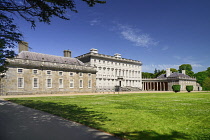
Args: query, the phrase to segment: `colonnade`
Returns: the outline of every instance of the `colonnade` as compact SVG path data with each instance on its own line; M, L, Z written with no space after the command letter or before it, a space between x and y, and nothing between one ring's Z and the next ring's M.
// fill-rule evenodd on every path
M151 82L143 82L142 85L142 90L145 90L150 91L148 90L157 91L168 91L168 82L155 82L149 81Z

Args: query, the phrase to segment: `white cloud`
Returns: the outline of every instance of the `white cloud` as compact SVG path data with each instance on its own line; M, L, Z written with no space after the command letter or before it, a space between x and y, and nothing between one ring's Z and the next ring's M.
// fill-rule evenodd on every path
M182 65L181 63L177 65L173 64L161 64L153 65L155 64L147 65L143 65L142 67L142 71L145 72L149 72L153 73L155 69L164 70L166 70L166 68L174 68L178 70L180 65ZM202 71L206 69L206 66L204 66L200 64L191 64L192 67L194 72L196 73L197 72Z
M165 46L161 49L164 51L169 49L169 47L167 46Z
M201 64L198 64L202 62L202 61L197 59L192 56L183 56L185 57L177 56L172 56L176 59L180 61L178 62L184 64L189 64L197 66Z
M102 22L98 19L94 19L92 20L88 23L92 26L100 24Z
M150 65L143 65L142 68L143 72L149 72L153 73L155 69L162 70L166 70L166 68L173 68L178 69L179 67L179 65L169 64L160 64L156 65L152 64Z
M124 25L118 24L118 26L121 36L125 39L129 41L134 43L135 46L145 47L147 48L151 46L155 46L159 43L158 42L154 40L154 39L150 37L150 35L143 33L142 33L137 29L131 28L130 26L126 26Z

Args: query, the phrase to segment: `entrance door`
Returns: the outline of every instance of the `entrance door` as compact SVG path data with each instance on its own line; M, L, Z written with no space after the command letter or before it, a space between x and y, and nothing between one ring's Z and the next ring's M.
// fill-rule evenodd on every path
M119 81L119 85L121 88L121 81Z

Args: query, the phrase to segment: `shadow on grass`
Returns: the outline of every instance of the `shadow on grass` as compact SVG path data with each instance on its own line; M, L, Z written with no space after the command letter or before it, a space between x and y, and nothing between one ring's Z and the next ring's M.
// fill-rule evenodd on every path
M25 106L35 109L39 110L62 117L66 119L80 123L97 129L101 129L101 127L99 126L103 125L104 120L105 121L109 121L109 119L103 114L99 112L93 111L89 111L90 108L78 107L80 106L70 104L56 103L39 101L29 100L22 100L10 99L9 101Z
M150 130L144 130L146 131L134 132L129 132L115 133L116 136L121 137L126 139L137 140L167 140L184 139L188 139L186 134L184 133L179 132L175 131L173 131L169 134L160 134L154 131Z

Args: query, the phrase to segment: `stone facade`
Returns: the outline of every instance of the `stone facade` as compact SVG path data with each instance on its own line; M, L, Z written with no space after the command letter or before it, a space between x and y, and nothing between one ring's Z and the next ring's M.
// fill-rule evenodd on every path
M64 53L67 57L63 57L43 54L26 51L22 49L18 56L12 59L6 59L9 63L8 70L3 78L1 78L1 95L26 94L44 94L65 93L92 92L96 92L96 69L92 67L84 65L85 64L75 58L70 58L68 53L70 51L64 51Z
M175 85L181 85L181 91L186 91L186 86L188 85L192 85L194 91L198 91L202 90L202 87L196 82L196 78L188 77L190 76L186 75L184 70L180 73L174 72L176 73L171 73L170 68L166 69L166 74L163 74L156 78L144 78L142 79L143 85L143 90L150 91L173 91L172 86Z
M141 69L142 64L140 61L122 58L120 54L116 54L113 56L101 54L99 54L97 49L91 49L89 53L76 57L78 59L84 63L97 69L96 80L96 87L98 92L110 91L114 91L116 86L121 87L136 87L137 91L142 89L142 80L141 76L142 68Z

